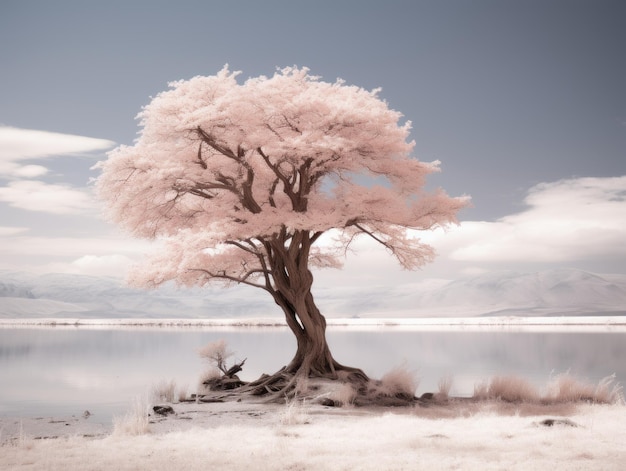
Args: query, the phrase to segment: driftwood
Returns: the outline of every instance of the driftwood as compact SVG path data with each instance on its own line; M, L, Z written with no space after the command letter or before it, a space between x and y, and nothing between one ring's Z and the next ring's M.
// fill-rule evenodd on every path
M241 371L242 371L243 366L247 358L244 359L244 360L239 363L234 365L225 372L224 376L231 378L237 373Z
M203 384L213 391L220 391L236 389L247 384L247 383L241 380L236 374L241 371L246 360L245 359L239 363L234 365L227 370L226 371L222 370L224 373L221 377L213 378L204 381Z

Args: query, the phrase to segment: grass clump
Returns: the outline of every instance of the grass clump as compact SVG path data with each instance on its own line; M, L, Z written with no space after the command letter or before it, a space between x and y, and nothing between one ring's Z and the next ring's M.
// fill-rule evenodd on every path
M606 377L600 380L597 385L587 382L578 379L568 373L557 375L549 384L548 391L544 401L552 403L585 402L608 404L624 403L624 399L622 386L616 382L616 378L615 374Z
M405 366L400 366L391 370L382 377L377 392L383 396L392 397L404 397L413 398L417 389L418 383L413 372L409 371Z
M495 400L516 403L539 404L564 404L582 402L604 404L624 404L624 398L622 386L616 382L615 374L601 379L596 385L581 380L569 374L565 373L557 376L549 382L546 388L546 393L542 395L536 387L525 379L515 376L495 376L489 381L475 384L473 398L477 400Z
M309 424L310 422L309 411L304 400L299 400L296 396L292 399L287 399L285 407L280 417L280 423L283 425L296 425Z
M113 435L131 436L142 435L149 433L149 423L148 406L145 400L138 397L133 402L131 410L124 417L113 417Z
M164 380L152 386L152 398L154 402L161 402L174 403L176 399L176 384L174 380L168 381Z

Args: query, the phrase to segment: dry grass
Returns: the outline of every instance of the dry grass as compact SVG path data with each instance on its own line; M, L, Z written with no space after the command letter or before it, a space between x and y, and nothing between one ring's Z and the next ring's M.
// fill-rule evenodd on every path
M176 384L174 380L166 381L164 380L152 386L152 398L154 402L162 402L173 403L176 398Z
M351 384L347 383L343 383L330 395L330 399L344 406L350 406L354 404L354 401L357 395L357 391L355 389Z
M549 384L548 387L548 392L545 398L545 402L555 403L578 402L587 402L608 404L619 403L624 403L623 391L621 385L615 381L615 375L608 376L604 378L596 385L578 379L567 373L556 376Z
M452 389L453 381L452 377L448 375L440 379L438 383L438 392L435 394L441 399L446 399L449 397L451 389Z
M177 398L179 402L183 402L189 400L189 395L188 386L184 385L177 390Z
M300 400L296 397L290 400L286 400L286 406L280 417L280 423L283 425L301 425L310 423L309 410L306 406L305 400Z
M409 371L406 367L400 366L391 370L381 378L377 393L390 397L399 396L414 397L418 384L418 383L413 372Z
M548 383L546 394L541 395L538 389L528 381L522 378L514 376L496 376L487 382L482 382L475 385L473 398L477 400L495 400L514 403L537 404L563 404L581 402L608 404L619 404L624 403L623 389L615 380L615 375L604 378L596 385L578 379L567 373L557 376Z
M130 411L124 417L113 417L113 435L132 435L130 436L143 435L149 433L149 429L148 406L145 400L140 398L136 398Z
M501 400L507 402L521 402L534 403L539 400L540 394L536 387L526 380L522 378L513 376L495 376L491 381L487 390L487 398L492 399Z
M207 386L204 383L211 380L220 378L222 375L220 371L216 367L212 367L201 374L198 382L197 391L198 394L206 394L209 390Z

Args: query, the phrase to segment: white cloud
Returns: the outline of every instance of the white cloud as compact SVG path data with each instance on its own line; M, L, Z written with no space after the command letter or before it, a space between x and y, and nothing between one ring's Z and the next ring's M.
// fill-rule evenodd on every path
M12 127L0 127L0 161L14 161L43 158L53 156L83 154L95 151L108 149L115 145L114 141L38 130L21 129Z
M28 228L20 227L16 227L0 226L0 237L12 236L18 234L29 231L28 230Z
M97 276L122 276L126 273L128 269L135 261L131 258L124 255L114 254L112 255L104 255L100 256L94 255L85 255L75 260L68 266L64 268L59 267L59 271L67 273L72 273Z
M465 222L457 229L440 240L438 245L449 253L452 260L472 262L546 263L588 260L626 255L626 176L609 178L580 178L540 184L530 189L525 201L530 206L525 211L502 218L495 222Z
M47 169L40 165L24 165L22 161L35 160L66 155L82 155L111 148L115 145L114 141L38 130L30 130L4 126L0 126L0 176L33 178L47 173Z
M39 165L34 165L30 164L32 165L27 165L15 168L13 172L17 177L22 178L33 178L45 175L49 171L46 167Z
M555 265L597 270L607 267L609 273L621 264L626 267L626 176L611 178L579 178L539 184L530 189L524 201L528 205L527 209L492 222L482 221L466 221L445 231L441 230L421 232L416 235L424 242L433 245L438 253L435 261L416 272L402 270L394 258L372 240L363 238L353 245L355 252L349 253L343 270L323 270L316 272L316 284L330 287L351 285L390 286L431 278L443 278L450 279L504 269L513 271L542 270Z
M526 271L535 266L540 270L555 266L567 266L588 269L585 264L593 262L595 271L610 263L613 267L626 266L626 177L611 178L580 178L540 184L530 189L525 199L528 209L493 222L479 221L467 221L446 231L423 232L419 234L424 242L432 244L438 252L435 262L416 272L402 270L392 256L370 239L362 238L354 245L355 252L349 254L344 269L315 271L315 288L349 286L390 286L432 278L452 279L464 274L473 274L502 269ZM0 259L13 260L13 266L21 260L39 264L39 270L91 274L106 274L123 276L126 268L131 261L140 260L143 253L150 250L151 242L118 235L85 238L77 237L55 238L22 234L26 229L18 227L0 227Z
M151 248L151 242L144 240L121 237L56 237L17 236L13 237L6 237L0 245L0 255L15 255L67 257L73 260L78 259L88 254L92 256L118 255L135 256L143 254Z
M0 200L16 208L32 211L46 212L56 214L78 214L93 211L98 207L88 191L75 188L66 185L50 184L41 181L31 180L10 181L6 187L0 187Z

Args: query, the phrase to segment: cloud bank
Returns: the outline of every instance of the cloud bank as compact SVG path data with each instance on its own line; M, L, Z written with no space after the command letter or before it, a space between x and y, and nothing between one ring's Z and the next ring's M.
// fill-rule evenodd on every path
M626 258L626 176L605 178L573 178L537 184L528 190L522 210L494 221L464 221L452 229L420 233L415 235L435 247L438 255L434 263L426 266L419 273L403 271L382 247L367 239L357 240L349 253L343 270L323 270L316 273L316 285L321 286L393 286L436 278L454 279L460 276L505 269L524 271L568 266L599 272L624 272ZM100 152L114 145L113 141L70 135L0 126L0 182L0 201L14 209L14 219L3 217L0 228L0 253L3 259L0 268L19 269L22 260L24 269L41 272L47 270L70 273L122 276L127 267L142 257L149 244L117 234L115 229L97 220L100 213L89 188L72 186L56 175L52 181L45 160L59 156L84 156ZM39 212L62 218L68 228L52 237L36 231L23 222L25 212L35 214Z
M44 175L47 171L46 167L40 165L24 164L25 161L37 160L68 155L85 155L95 151L107 150L115 145L114 141L38 130L23 129L5 126L0 126L0 177L34 177Z
M42 164L46 159L65 156L86 156L112 147L115 143L108 140L36 130L21 129L12 127L0 126L0 178L9 181L0 188L0 201L18 209L56 214L81 214L95 209L95 204L90 191L84 188L76 188L66 184L53 184L42 180L42 177L49 175L49 168Z
M614 272L617 266L623 274L626 261L626 176L606 178L574 178L539 184L529 189L524 200L525 210L494 221L464 221L446 231L439 230L414 234L436 248L437 256L434 263L417 272L402 271L384 249L371 240L361 238L354 246L354 251L349 254L342 272L319 272L319 280L329 287L339 283L356 286L362 283L391 286L403 283L411 283L428 278L452 279L461 276L504 270L522 271L546 269L552 267L574 267L602 272Z
M626 255L626 176L609 178L578 178L538 184L530 189L524 201L528 207L522 212L505 217L493 222L464 222L454 235L456 246L450 253L450 259L471 262L496 262L500 263L533 262L547 263L554 262L569 262Z

